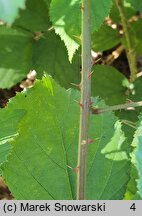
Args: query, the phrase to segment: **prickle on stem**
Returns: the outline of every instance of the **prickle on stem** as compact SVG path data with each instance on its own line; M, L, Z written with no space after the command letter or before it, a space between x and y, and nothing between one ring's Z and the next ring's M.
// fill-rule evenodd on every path
M79 170L80 168L80 166L76 166L78 167L73 168L73 170L76 174Z
M82 4L80 8L81 8L81 11L84 11L84 5Z
M69 83L72 85L78 88L79 89L81 89L81 84Z
M77 173L78 172L80 167L78 166L74 168L68 165L66 166L74 171L73 172Z
M84 108L84 105L80 102L76 100L73 100L78 103L81 108Z
M74 38L80 41L81 41L81 36L73 35Z
M93 73L93 72L88 72L87 77L87 78L89 81L91 77Z
M89 138L88 139L87 145L88 144L90 144L94 142L94 140Z
M81 144L83 145L92 144L90 143L94 142L94 140L89 138L88 138L86 142L86 140L82 140Z

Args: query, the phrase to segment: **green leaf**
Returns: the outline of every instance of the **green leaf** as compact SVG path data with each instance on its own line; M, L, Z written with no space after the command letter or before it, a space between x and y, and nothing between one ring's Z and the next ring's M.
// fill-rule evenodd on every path
M123 85L124 80L126 79L123 74L122 74L114 68L110 66L99 65L95 65L93 68L92 81L92 95L95 96L99 96L104 99L107 104L109 105L113 105L121 103L124 103L126 100L126 93L125 95L126 89Z
M50 74L63 86L67 88L71 86L71 83L79 83L80 77L80 51L75 55L72 64L68 60L64 44L56 34L52 31L48 31L49 24L48 13L48 9L42 0L41 2L37 1L27 1L27 10L21 11L19 19L17 19L11 28L3 26L0 27L0 88L9 88L16 84L26 77L27 73L32 69L37 70L37 77L40 79L45 71Z
M133 109L127 110L121 110L117 111L116 115L117 115L122 123L123 123L122 128L122 129L124 133L127 138L127 140L128 146L127 144L128 154L132 156L133 148L131 145L131 144L133 140L136 129L136 122L138 121L139 109L137 108ZM135 200L139 199L139 197L137 193L137 183L136 181L138 177L138 174L136 168L132 162L131 164L130 177L125 194L124 199L127 200Z
M138 179L138 173L135 166L132 164L131 167L131 177L129 182L127 186L127 190L125 196L125 200L135 200L140 199L140 198L137 192L137 184L136 180Z
M0 125L2 126L0 132L0 165L5 161L9 152L10 152L11 146L8 142L9 142L15 138L18 134L17 131L17 127L20 120L24 115L26 113L22 110L12 110L12 109L7 112L7 108L0 110ZM0 170L0 176L1 174L1 168Z
M1 144L5 143L9 140L10 140L17 135L17 127L18 123L25 113L25 111L21 109L10 109L10 110L6 107L5 109L1 109L0 112L0 125L4 125L1 127L0 134L0 142Z
M142 77L140 76L141 77L137 77L135 81L132 83L131 82L129 89L130 87L130 94L129 96L130 100L135 101L141 101L142 97L142 92L139 90L141 89ZM142 109L141 105L140 107L135 108L135 113L137 116L137 118L140 114L142 110Z
M66 53L66 49L64 43L60 40L59 36L56 35L53 30L49 31L48 30L50 24L48 16L48 9L50 1L48 1L48 5L45 4L43 0L39 2L40 1L34 0L28 0L26 5L27 9L21 12L19 17L14 23L11 28L3 26L0 27L0 88L9 88L16 84L26 77L28 72L33 69L37 71L37 77L40 79L45 71L50 74L63 86L67 88L71 87L71 83L79 83L80 77L80 50L74 57L72 64L71 65L69 61Z
M21 81L24 77L25 78L28 72L33 69L38 71L37 77L41 78L45 70L50 74L63 86L67 88L71 86L71 83L78 83L80 79L80 58L79 51L74 57L73 62L71 65L67 57L66 50L64 44L56 34L52 31L43 34L43 37L38 40L33 40L32 35L29 33L23 32L3 26L4 27L0 27L0 88L9 88Z
M36 86L27 92L17 95L15 99L13 99L13 106L21 108L27 110L27 114L23 120L19 131L20 135L15 140L12 154L9 157L9 163L6 164L4 169L5 174L4 175L6 181L14 195L18 199L57 199L55 198L64 199L72 199L72 195L68 173L67 169L68 169L67 165L71 165L68 161L66 154L67 149L74 144L74 133L76 137L78 122L75 120L78 118L79 112L78 106L75 102L71 100L71 97L75 97L76 93L71 91L66 91L56 85L52 86L49 79L45 79L41 82L37 82ZM31 189L27 191L22 187L27 184ZM75 115L71 117L70 116L71 109ZM14 168L13 173L11 173L12 167ZM17 179L17 172L19 173L19 177ZM25 182L22 180L24 175ZM22 190L18 191L20 186ZM35 107L35 111L33 110L33 106ZM20 173L21 167L22 169L21 175ZM47 100L44 99L47 95Z
M142 81L142 77L141 76L137 78L130 86L131 92L130 99L134 101L141 101L142 96L142 92L140 90Z
M135 148L137 147L138 145L139 139L138 141L139 138L142 134L142 113L140 113L139 118L136 125L136 129L132 143L132 147ZM132 153L132 159L134 165L135 163L135 158L134 154L133 155ZM135 150L134 148L134 152L133 153L135 152Z
M25 8L25 0L0 0L0 19L8 23L8 24L12 24L12 23L17 16L18 14L18 9L20 8L24 9L22 8Z
M72 61L73 56L75 52L79 47L79 43L77 38L80 37L81 33L81 1L79 0L63 0L57 1L59 0L52 0L50 10L50 15L52 23L56 33L59 34L61 38L64 42L67 48L68 52L69 60ZM108 15L112 4L112 0L104 1L106 0L101 0L99 1L95 0L91 0L91 19L92 23L91 24L92 28L92 32L99 29L99 28L103 22L104 18Z
M115 0L113 0L113 5L111 9L110 14L109 16L112 21L114 22L112 23L118 23L120 24L121 22L120 15L117 7L116 4ZM130 2L129 4L127 0L125 1L123 1L124 9L123 7L124 11L125 17L127 20L131 18L131 17L135 15L135 11L131 5Z
M21 81L24 77L25 78L30 69L32 69L32 57L33 53L32 49L35 41L41 38L44 32L47 32L50 25L48 9L49 5L46 5L44 1L32 0L26 0L26 9L21 11L19 16L13 24L11 29L4 26L0 26L0 88L9 88Z
M136 129L136 125L135 125L138 120L138 117L139 113L138 108L134 108L136 109L127 109L119 110L116 112L115 113L120 120L121 121L123 122L123 126L122 127L123 131L125 134L125 135L127 138L129 144L129 146L131 142L132 144L133 137Z
M11 147L8 143L3 144L2 145L0 141L0 166L6 159L8 154L9 154ZM2 174L1 168L0 167L0 177Z
M0 88L9 88L11 87L23 79L29 71L31 66L32 49L31 48L32 45L30 36L9 28L7 27L1 26L0 29Z
M138 55L142 55L142 42L141 44L142 38L142 29L139 27L142 26L142 21L141 19L134 22L131 22L129 28L129 33L131 40L131 41L133 45L133 49L134 49L136 54Z
M110 199L108 200L122 199L126 189L127 182L129 178L129 164L127 154L125 139L124 135L121 129L121 123L115 119L111 113L106 113L102 116L99 115L95 118L93 128L92 128L99 140L95 142L95 146L89 146L88 151L89 159L87 168L88 172L87 179L87 199L96 200ZM101 127L99 126L101 123Z
M48 32L48 34L44 34L44 38L42 38L34 43L33 52L33 69L34 69L38 72L38 76L37 77L41 78L43 74L43 72L45 72L49 74L62 86L66 88L70 88L71 87L71 83L79 83L80 79L80 51L74 56L72 64L71 65L69 61L66 53L66 49L64 44L60 39L60 37L53 32Z
M128 31L130 39L132 45L132 49L133 49L136 55L136 56L140 57L138 56L142 55L142 42L141 44L142 38L142 29L140 27L142 24L142 20L140 19L137 20L132 22L131 21L128 25ZM124 46L126 46L126 42L124 37L122 37L121 41ZM135 16L135 15L136 14L132 15ZM139 57L138 60L139 62Z
M138 172L139 178L137 184L138 182L137 187L140 195L142 198L142 165L141 167L142 161L142 136L139 136L138 139L138 145L135 153L136 161L136 165Z
M25 10L21 10L19 15L18 17L13 24L12 27L17 28L23 30L21 29L28 31L38 33L41 31L44 32L48 30L51 25L50 21L49 20L49 5L48 5L43 1L45 0L27 0L26 2L26 6ZM49 4L50 0L47 0L48 4Z
M142 11L142 1L140 0L128 0L134 8L136 11Z
M63 0L59 1L57 0L53 0L51 1L50 14L51 20L53 24L56 34L59 34L61 38L64 42L66 46L68 51L69 59L71 61L75 52L79 47L79 45L77 41L75 40L75 36L80 36L81 28L81 19L80 15L81 13L80 9L81 5L80 4L80 0L74 0L76 1L68 0Z
M99 0L101 1L95 0L91 0L91 24L92 32L94 32L94 31L99 29L103 22L105 18L109 15L111 7L112 7L112 0Z
M24 109L26 112L25 116L21 120L18 131L19 135L13 141L13 148L7 162L2 166L3 172L3 176L15 199L76 199L76 173L71 169L76 167L77 163L78 138L79 116L79 106L75 102L79 97L79 92L71 89L67 91L59 86L52 80L47 77L41 81L37 81L33 88L18 94L11 102L7 107L6 113L12 108ZM106 113L97 116L93 115L90 119L90 128L89 137L95 140L91 145L88 145L87 167L88 171L87 182L87 199L119 199L123 197L127 182L129 177L127 171L129 166L125 146L125 138L121 130L121 124L117 120L112 113ZM95 104L102 107L104 104L95 99Z
M102 51L104 51L114 47L115 46L120 43L120 36L117 30L112 29L111 27L106 25L102 25L100 29L99 30L94 32L92 36L92 46L91 46L93 50L97 52ZM107 34L107 38L106 36Z
M141 145L142 129L142 112L139 116L139 121L137 123L137 130L135 131L134 138L132 142L132 146L134 149L131 155L131 159L132 163L136 168L138 172L135 178L135 180L137 183L138 195L142 197L141 190L141 180L142 182L141 177L141 171L139 166L141 151Z

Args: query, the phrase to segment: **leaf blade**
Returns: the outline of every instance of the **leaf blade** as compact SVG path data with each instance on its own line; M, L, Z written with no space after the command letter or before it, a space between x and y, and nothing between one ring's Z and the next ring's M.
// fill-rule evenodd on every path
M21 8L25 8L25 0L12 0L14 1L8 0L0 0L0 19L1 19L8 23L8 24L12 24L12 23L16 17L18 13L18 9Z
M59 1L57 0L52 0L50 7L50 15L52 23L56 33L59 34L61 38L64 42L67 48L70 63L72 60L73 56L80 45L80 40L79 42L77 38L79 38L81 34L81 1L79 0L68 0L64 1L64 0ZM92 0L91 3L91 15L92 25L91 23L92 32L99 29L99 28L103 22L104 18L109 14L110 9L112 5L112 1L110 0L107 1L103 0L98 1L96 0ZM68 19L69 13L70 15L70 19Z
M68 90L66 91L56 84L52 79L44 78L43 80L36 83L35 87L26 92L19 94L12 100L13 107L17 108L17 104L27 111L25 116L20 123L19 132L19 136L14 139L13 148L7 162L2 166L4 178L9 187L16 199L76 199L76 173L73 171L77 163L79 114L79 106L75 102L79 97L78 91L72 90ZM92 179L93 177L93 195L90 195L90 186L88 186L87 199L97 198L112 199L117 197L111 190L108 194L107 192L110 188L110 184L116 185L115 189L119 190L121 184L122 190L118 194L117 198L122 198L128 177L126 174L121 182L116 179L118 178L112 178L117 168L117 175L121 177L122 171L127 170L129 165L126 157L125 151L123 152L119 151L124 143L124 138L121 132L120 124L118 124L119 127L115 129L116 135L114 133L114 125L117 120L112 113L95 116L91 116L91 125L89 135L94 140L101 139L101 143L102 143L97 151L97 159L94 164L94 156L97 147L100 141L94 142L90 145L87 146L88 152L87 167L90 171L93 165L102 167L97 176L102 176L102 170L109 167L109 171L111 171L111 164L114 163L114 167L109 179L109 182L102 196L100 195L103 187L105 187L106 179L102 182L102 187L94 187L95 184L99 185L100 181L100 177L96 180L93 168L92 176L88 178L89 185L92 184ZM110 147L113 143L111 150L116 151L117 160L113 161L112 155L108 151ZM103 153L109 155L109 159L101 154L106 144L108 146ZM116 142L116 138L121 134L122 137L121 142ZM96 99L94 101L102 106L103 104ZM103 156L102 164L99 163ZM48 99L49 100L45 100L45 94ZM108 120L110 123L110 127L108 127ZM25 187L26 185L30 185L30 187ZM34 106L36 109L32 110ZM95 190L96 190L98 195L97 196ZM122 163L124 169L122 169Z

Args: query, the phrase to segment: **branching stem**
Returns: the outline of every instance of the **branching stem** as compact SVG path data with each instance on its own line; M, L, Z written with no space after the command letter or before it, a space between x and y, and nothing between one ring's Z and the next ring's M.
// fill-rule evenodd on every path
M78 170L77 175L77 199L80 200L84 200L85 198L86 175L86 147L88 140L88 128L89 124L90 106L90 99L91 79L91 45L90 18L90 0L82 0L82 4L81 8L82 14L82 58L81 87L81 91L80 112L80 125L79 134L78 155L78 162L77 166Z
M128 24L127 19L126 19L124 10L123 1L121 0L115 0L116 2L116 4L120 14L122 24L124 33L125 43L126 43L125 48L126 52L129 65L130 69L130 82L133 82L136 78L137 69L136 66L136 60L135 51L134 51L130 37L130 35L128 29Z
M142 106L142 101L138 101L140 102L134 102L123 104L116 105L112 106L109 106L105 108L92 108L92 114L100 114L106 112L114 111L124 109L128 109L136 107Z

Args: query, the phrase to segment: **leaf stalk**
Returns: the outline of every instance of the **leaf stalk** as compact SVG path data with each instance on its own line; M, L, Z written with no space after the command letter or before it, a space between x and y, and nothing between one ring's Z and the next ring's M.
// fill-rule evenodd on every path
M125 42L126 42L126 46L124 43L125 48L128 61L130 70L130 82L131 82L135 81L137 72L136 63L136 58L135 51L134 51L130 36L128 28L129 28L128 25L127 18L126 20L125 13L123 3L123 1L121 0L115 0L116 2L117 7L120 14L121 22L123 27Z
M100 114L105 112L109 112L123 109L131 109L135 107L139 107L142 106L142 101L138 101L140 102L134 102L123 104L116 105L112 106L109 106L105 108L91 108L92 112L92 114Z

